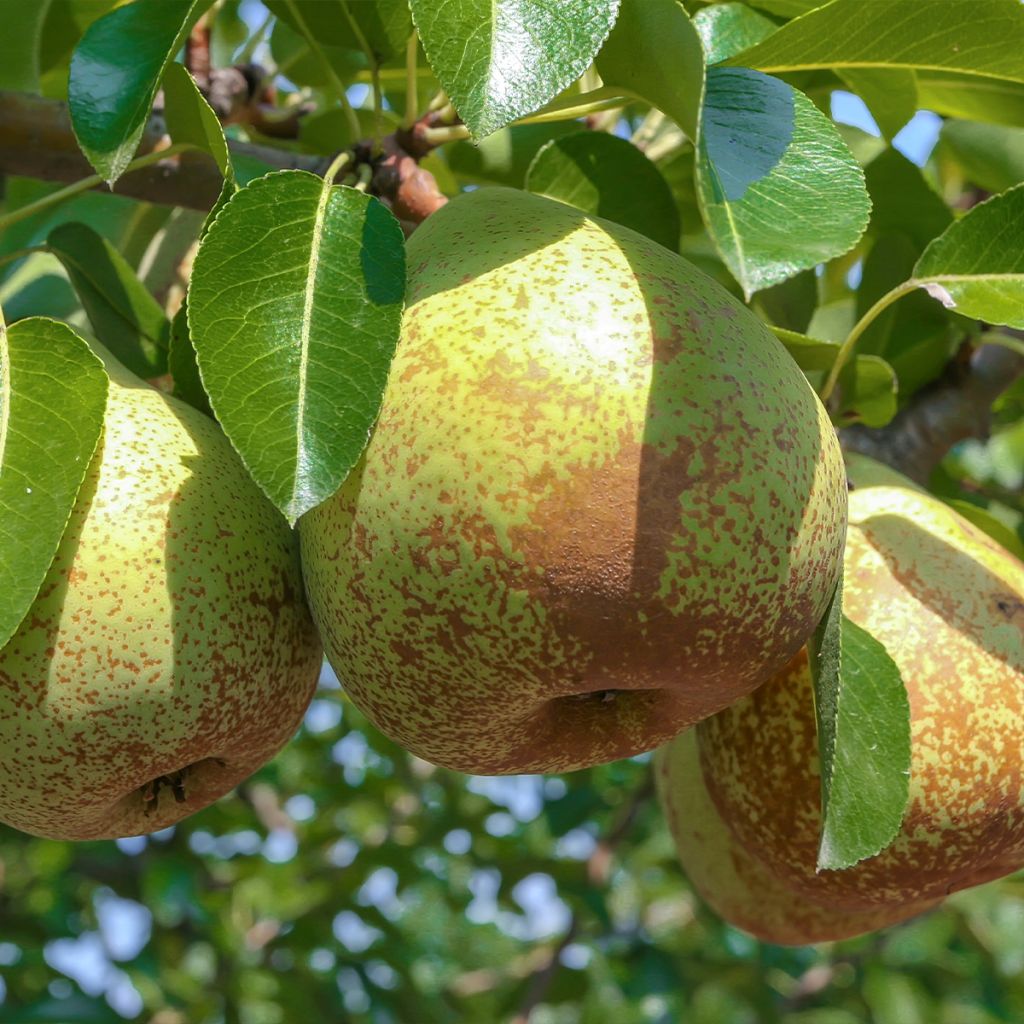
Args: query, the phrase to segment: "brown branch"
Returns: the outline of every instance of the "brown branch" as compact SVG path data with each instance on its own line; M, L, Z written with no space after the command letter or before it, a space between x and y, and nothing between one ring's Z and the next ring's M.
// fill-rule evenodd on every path
M46 181L69 183L81 180L93 174L93 169L80 151L71 127L66 104L22 93L0 91L0 173L22 175ZM207 210L213 205L220 193L222 178L212 159L201 153L187 153L125 176L117 182L115 193L160 204ZM322 157L291 153L272 148L232 141L228 144L233 152L260 160L273 169L300 168L316 172L324 169L327 162ZM142 156L166 144L162 118L154 115L145 129L139 151Z
M962 439L987 437L990 429L990 409L992 402L1024 372L1024 356L999 345L984 344L975 349L965 366L954 362L942 379L923 391L884 428L871 429L858 425L839 431L843 448L870 456L886 463L913 480L924 484L951 448Z

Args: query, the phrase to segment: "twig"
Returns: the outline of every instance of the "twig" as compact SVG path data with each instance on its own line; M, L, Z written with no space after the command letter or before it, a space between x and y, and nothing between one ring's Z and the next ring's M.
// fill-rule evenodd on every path
M884 428L869 429L859 425L841 430L840 437L844 448L879 459L920 484L926 483L932 472L956 443L967 438L989 436L991 403L1024 372L1024 356L1008 348L993 344L983 344L973 352L965 367L953 363L942 379L923 391Z

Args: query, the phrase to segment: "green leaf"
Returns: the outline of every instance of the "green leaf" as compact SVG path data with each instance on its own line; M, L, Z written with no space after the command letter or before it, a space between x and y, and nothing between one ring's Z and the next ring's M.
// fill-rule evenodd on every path
M381 203L354 189L330 185L306 171L282 171L258 179L233 195L205 234L195 261L189 294L188 321L202 377L213 410L256 481L292 523L337 490L360 455L375 421L399 330L405 282L403 234L397 222Z
M840 377L840 395L834 418L838 425L846 426L858 421L873 427L885 426L897 412L897 378L892 365L876 355L858 353L844 369ZM833 366L840 348L839 342L823 340L779 327L771 327L773 331L802 371L808 374L824 374Z
M759 8L777 16L788 19L797 17L809 11L822 5L822 0L751 0L751 6Z
M17 12L9 8L5 13L3 29L0 33L0 89L36 93L40 88L40 62L39 57L44 21L47 15L50 0L35 0L34 4L18 5Z
M170 326L164 311L139 280L130 266L111 243L81 223L66 223L54 228L48 235L47 246L61 261L80 299L98 339L132 372L145 379L165 374Z
M708 71L698 164L699 196L706 224L722 257L747 296L784 280L803 270L848 251L858 241L867 223L870 206L861 170L831 122L805 96L779 80L747 69L713 68ZM822 210L828 210L827 228L823 231Z
M270 0L266 6L279 18L304 35L303 23L315 39L326 48L365 52L367 58L380 65L399 55L404 56L406 43L413 29L408 3L404 0L302 0Z
M940 144L945 152L955 160L968 180L990 192L1002 192L1024 181L1024 128L1010 128L973 121L953 119L945 121L940 132Z
M834 0L789 22L764 41L730 59L729 63L772 73L821 68L838 69L882 67L934 68L1024 82L1024 6L1016 0L974 0L969 4L947 2L922 4L921 0L888 0L884 3L855 0Z
M605 84L620 88L651 103L675 121L691 140L697 139L704 85L704 56L699 34L680 3L675 0L624 0L615 27L597 58L597 68Z
M0 318L0 649L10 640L34 599L59 544L100 435L105 411L107 377L102 364L82 339L63 323L39 318L24 319L5 330Z
M481 184L500 184L521 189L530 164L541 147L550 141L579 131L579 123L572 121L555 121L541 124L517 125L502 129L476 144L464 141L459 141L445 146L439 151L460 181Z
M700 9L693 17L693 24L699 33L708 65L716 64L758 43L776 31L778 26L775 22L742 3L730 1L723 3L718 3Z
M1024 246L1021 241L1024 218L1024 184L975 206L927 246L915 268L914 277L925 282L926 291L949 308L969 317L1016 328L1024 328Z
M203 387L188 327L186 298L178 312L172 320L168 361L168 368L173 381L173 395L209 416L213 416L208 397Z
M335 107L302 117L299 122L299 139L304 149L329 156L349 147L361 139L371 138L376 128L376 114L371 110L359 108L354 111L360 127L359 137L354 137L346 112ZM399 126L400 121L392 111L382 110L381 121L385 131L390 131Z
M271 53L280 73L299 85L322 89L332 86L334 76L343 83L351 82L357 73L367 66L367 59L361 51L320 43L315 53L300 30L292 27L292 23L282 17L275 23L270 39Z
M446 4L430 0L410 0L410 7L429 64L473 136L481 138L540 108L573 82L590 64L614 24L619 0L450 0Z
M915 114L918 104L917 87L915 73L911 70L896 68L870 68L866 69L845 69L837 73L840 79L855 93L863 99L884 137L891 140Z
M208 153L216 163L223 176L227 179L233 178L233 170L227 144L220 121L199 89L189 71L181 64L173 62L166 69L163 79L165 106L164 111L168 134L175 143L188 143Z
M72 125L81 149L99 174L112 186L134 157L162 75L187 37L192 26L213 0L135 0L93 22L72 54L68 91Z
M679 220L672 194L667 183L653 163L633 145L622 139L603 132L582 131L550 142L539 151L526 174L526 190L550 197L594 215L622 224L644 234L673 251L678 247Z
M91 23L108 12L120 0L49 0L40 40L39 69L42 76L41 86L44 95L65 100L67 94L68 63L75 46Z
M903 233L921 250L935 237L945 231L952 221L952 213L943 201L926 182L920 170L898 151L888 148L868 165L865 171L865 179L872 203L869 231L875 235Z
M822 787L822 831L818 859L818 870L844 869L880 852L890 843L900 828L909 793L910 755L910 725L909 704L900 672L883 645L841 613L841 580L829 608L809 645L811 670L814 681Z
M882 310L869 325L857 341L857 352L881 356L891 365L898 378L900 398L905 399L939 375L958 346L963 333L954 328L949 314L922 291L915 291ZM881 297L910 278L920 250L906 234L895 232L879 236L864 259L862 281L856 292L856 316L859 320Z
M1024 125L1024 84L996 79L936 71L921 71L916 74L919 106L945 116L977 120L990 123L1010 125Z
M839 376L840 400L835 419L838 425L843 426L858 422L874 428L882 427L891 421L897 410L897 378L892 365L876 355L857 354L856 358L847 363Z

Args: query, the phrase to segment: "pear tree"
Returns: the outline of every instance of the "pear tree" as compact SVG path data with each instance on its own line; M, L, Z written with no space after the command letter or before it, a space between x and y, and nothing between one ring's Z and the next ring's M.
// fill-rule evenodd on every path
M0 1022L134 1020L166 1024L320 1021L569 1024L699 1021L1021 1020L1019 928L1024 900L1024 654L1024 4L1012 0L41 0L6 6L0 54Z

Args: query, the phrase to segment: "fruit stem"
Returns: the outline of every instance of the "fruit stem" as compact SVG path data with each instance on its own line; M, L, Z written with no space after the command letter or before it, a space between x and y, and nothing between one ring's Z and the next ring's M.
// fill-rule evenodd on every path
M341 151L334 159L328 167L323 176L323 180L329 184L333 184L334 180L337 176L350 162L353 154L349 151Z
M18 208L0 218L0 233L12 225L88 190L104 183L105 179L99 175L91 175ZM167 158L175 156L187 150L197 148L189 143L178 143L165 148L153 151L137 158L129 164L124 173L142 169Z
M835 360L819 392L820 399L824 402L831 396L842 370L851 357L856 343L877 316L901 297L923 286L924 282L914 277L892 289L880 298L871 306L854 326L840 347Z

